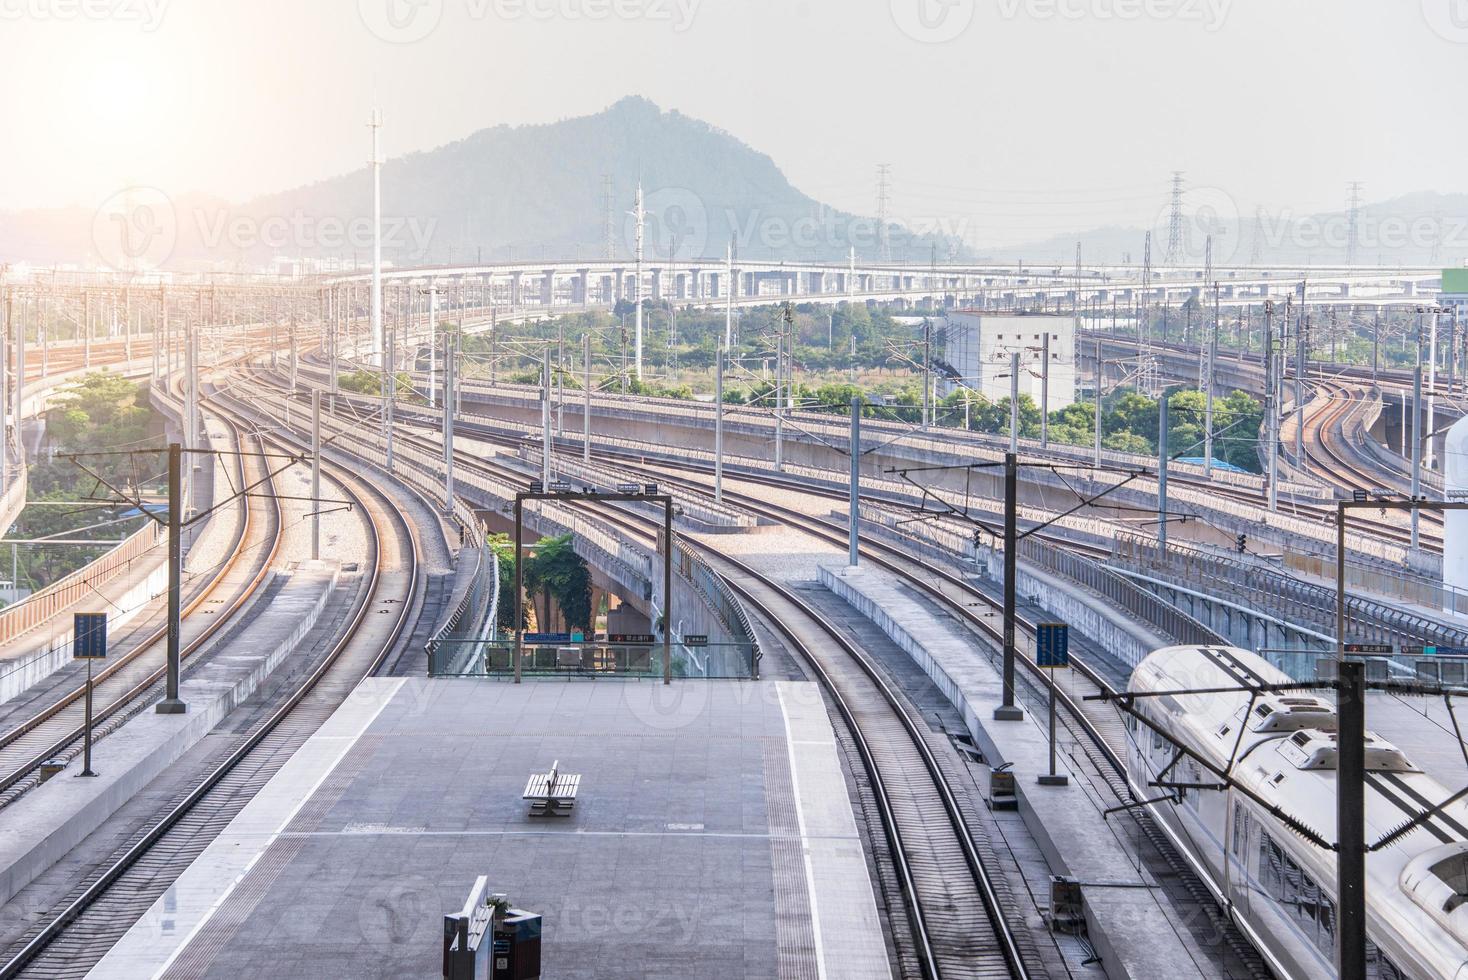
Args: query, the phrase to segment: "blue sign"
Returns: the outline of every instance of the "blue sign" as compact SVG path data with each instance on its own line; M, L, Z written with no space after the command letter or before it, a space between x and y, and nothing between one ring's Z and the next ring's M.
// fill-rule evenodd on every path
M572 635L566 631L562 633L525 633L523 639L523 643L533 645L544 645L563 644L572 642Z
M1068 645L1068 625L1063 623L1043 623L1036 626L1036 663L1041 668L1064 668L1069 666Z
M105 659L107 655L107 613L74 613L74 634L73 653L74 659Z
M1407 656L1421 656L1468 657L1468 647L1436 646L1403 646L1402 653Z

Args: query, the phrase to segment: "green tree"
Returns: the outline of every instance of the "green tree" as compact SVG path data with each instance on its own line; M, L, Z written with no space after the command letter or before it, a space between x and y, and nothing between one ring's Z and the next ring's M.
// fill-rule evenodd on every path
M525 560L523 578L527 592L555 600L567 625L574 629L590 630L592 614L590 573L584 560L574 551L572 535L568 534L544 539L536 546L533 556Z

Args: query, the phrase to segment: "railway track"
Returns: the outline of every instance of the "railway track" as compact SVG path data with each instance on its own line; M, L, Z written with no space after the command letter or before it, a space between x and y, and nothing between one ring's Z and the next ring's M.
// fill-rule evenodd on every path
M207 627L180 648L181 666L200 650L248 604L263 583L280 549L282 522L279 504L272 499L245 502L240 525L225 553L229 556L185 605L181 613L185 620L207 604L222 606L211 610ZM9 805L40 781L39 768L47 760L73 757L81 752L86 685L65 685L53 696L43 698L36 711L0 735L0 808ZM166 621L154 628L94 675L94 738L104 737L159 698L166 671L163 654L168 629ZM249 581L223 599L216 598L238 567L251 566ZM242 456L238 461L239 479L251 481L264 473L249 474L263 465L259 460ZM236 444L243 448L247 443L239 427L230 426Z
M787 589L744 564L703 547L704 556L812 668L811 672L832 694L832 704L850 728L874 786L880 787L883 773L897 773L905 786L915 761L874 752L872 746L902 743L891 719L872 714L878 689L887 686L879 670L842 636L837 628ZM1111 705L1087 700L1085 695L1116 690L1118 675L1074 660L1081 682L1068 691L1057 688L1057 699L1076 735L1089 743L1096 768L1119 803L1133 800L1124 774L1125 729ZM974 607L998 608L996 600L952 572L879 539L867 537L860 546L864 561L885 569L932 598L998 650L1000 631ZM945 950L957 950L946 937L952 921L929 922L919 911L933 900L922 880L935 869L903 864L901 827L889 801L879 806L910 916L915 954L930 969L941 968ZM1205 885L1148 816L1137 815L1144 836L1171 869L1185 900L1202 909L1213 933L1224 935L1234 958L1250 977L1268 978L1261 960L1216 906ZM846 527L725 487L725 500L749 512L798 529L841 549L846 545ZM656 545L657 523L633 512L614 510L601 515L650 548ZM658 481L704 495L710 492L708 484L629 464L621 453L593 453ZM1041 670L1033 663L1032 645L1021 648L1022 686L1035 699L1048 690ZM457 465L503 481L523 482L524 473L480 459L464 457ZM994 943L1004 939L983 932L987 952L975 958L974 949L961 949L958 962L984 962L981 970L994 970ZM866 675L851 695L861 712L842 701L840 682L854 670ZM937 839L951 849L954 841L926 826L914 831L921 854ZM431 449L432 441L406 431L399 436ZM959 863L960 851L949 850L942 865L947 869ZM767 480L774 485L818 493L809 486ZM1019 626L1032 640L1036 625L1020 617ZM939 812L929 799L922 804L924 811Z
M83 977L187 867L351 693L359 681L377 670L421 611L423 590L416 560L418 546L412 526L387 495L345 468L332 466L326 471L366 517L371 559L345 629L322 658L300 683L282 694L276 707L237 738L237 744L100 868L7 953L0 980L23 976ZM406 581L382 573L390 553L407 569ZM372 612L392 612L391 625L378 622Z

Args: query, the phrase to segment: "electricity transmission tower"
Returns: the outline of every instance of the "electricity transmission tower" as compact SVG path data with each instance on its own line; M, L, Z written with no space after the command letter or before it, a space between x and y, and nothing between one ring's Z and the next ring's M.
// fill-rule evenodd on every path
M1356 265L1359 235L1360 212L1362 200L1361 193L1363 186L1362 181L1353 181L1348 183L1348 211L1347 246L1346 263L1349 268Z
M603 226L605 247L605 258L610 260L615 258L615 227L613 178L609 174L602 177Z
M1174 171L1172 175L1172 183L1169 225L1169 238L1164 260L1165 266L1176 266L1182 262L1184 245L1182 200L1184 171Z
M877 213L880 261L891 262L891 252L888 228L888 213L891 166L884 163L877 166Z

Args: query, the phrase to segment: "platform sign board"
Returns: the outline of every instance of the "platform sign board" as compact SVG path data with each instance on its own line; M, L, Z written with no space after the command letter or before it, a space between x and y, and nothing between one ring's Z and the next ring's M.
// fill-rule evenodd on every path
M552 493L569 493L572 488L570 483L566 481L561 481L553 481L549 484L549 488Z
M614 633L608 635L608 642L615 644L650 645L657 642L657 636L650 634L628 634Z
M1390 644L1364 643L1348 643L1344 644L1344 652L1348 654L1361 654L1390 655L1394 653L1394 647Z
M709 635L690 634L684 636L682 642L685 647L706 647L709 643Z
M1468 647L1434 646L1403 646L1402 651L1403 655L1409 656L1468 657Z
M106 659L107 654L107 613L74 613L74 632L73 659L98 660Z
M1060 623L1043 623L1036 626L1036 665L1042 668L1064 668L1069 666L1068 647L1068 624Z
M567 632L557 633L524 633L523 642L527 645L553 645L573 642L572 634Z

